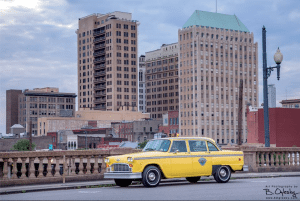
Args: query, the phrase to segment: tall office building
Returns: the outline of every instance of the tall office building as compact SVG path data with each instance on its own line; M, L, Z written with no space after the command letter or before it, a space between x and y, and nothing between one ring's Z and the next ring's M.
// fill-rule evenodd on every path
M276 89L275 84L271 84L269 85L268 86L268 107L271 108L276 108Z
M180 49L179 64L180 90L180 132L182 136L206 136L215 139L218 143L225 144L231 142L236 143L237 141L239 82L243 79L243 114L245 114L246 103L251 103L252 106L257 107L258 101L258 44L254 42L254 36L238 18L234 15L230 15L200 11L196 10L178 32L178 38ZM245 115L243 115L243 133L242 138L244 143L247 138Z
M138 96L139 103L139 111L145 113L146 111L146 89L145 74L146 70L145 65L145 55L141 55L139 58L139 83L138 81L139 89L139 93L138 91L139 97Z
M162 119L162 115L168 113L168 111L174 111L179 109L179 102L178 79L178 43L171 44L163 44L160 49L148 52L146 52L146 112L150 113L150 117L154 119Z
M79 19L79 27L76 32L77 33L78 53L78 108L89 108L98 110L117 111L120 106L131 106L136 107L138 99L137 95L138 83L138 59L137 55L138 51L138 22L132 19L131 13L119 12L104 14L93 14Z
M10 126L11 128L14 124L18 124L18 113L19 109L18 104L18 97L22 92L22 90L15 90L11 89L13 90L7 90L6 93L6 132L7 134L10 133Z
M58 88L47 87L45 88L36 88L32 90L25 89L23 93L19 94L17 99L18 103L19 112L18 117L18 123L22 125L26 130L26 132L29 132L29 128L27 126L28 121L32 121L32 134L37 135L41 135L43 130L38 130L38 125L37 125L39 117L75 117L75 100L76 96L75 93L61 93Z

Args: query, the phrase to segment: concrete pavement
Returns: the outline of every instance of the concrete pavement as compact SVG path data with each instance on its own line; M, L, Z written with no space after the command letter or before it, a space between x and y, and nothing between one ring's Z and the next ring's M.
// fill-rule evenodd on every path
M97 188L111 186L115 185L114 180L98 180L100 181L80 182L71 182L63 184L64 183L59 183L39 185L30 185L20 186L4 187L0 189L0 195L2 194L21 193L38 191L57 190L61 189L62 190L68 189L91 188ZM234 173L232 174L231 179L237 179L258 178L282 177L300 177L300 172L270 172L268 173ZM160 182L163 182L161 183L173 181L171 182L185 181L185 178L178 178L174 179L164 179ZM214 180L213 176L208 176L210 177L201 177L201 180ZM134 182L133 185L135 184Z

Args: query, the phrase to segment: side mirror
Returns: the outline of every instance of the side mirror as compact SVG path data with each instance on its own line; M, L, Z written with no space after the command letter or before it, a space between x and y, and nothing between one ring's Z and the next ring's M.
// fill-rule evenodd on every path
M177 148L174 152L174 154L177 154L179 151Z

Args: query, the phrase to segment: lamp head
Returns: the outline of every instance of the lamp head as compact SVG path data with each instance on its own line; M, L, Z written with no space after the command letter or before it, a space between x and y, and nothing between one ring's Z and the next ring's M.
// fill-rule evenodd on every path
M274 55L274 60L276 64L281 64L282 60L283 60L283 56L281 52L280 51L279 46L275 54Z

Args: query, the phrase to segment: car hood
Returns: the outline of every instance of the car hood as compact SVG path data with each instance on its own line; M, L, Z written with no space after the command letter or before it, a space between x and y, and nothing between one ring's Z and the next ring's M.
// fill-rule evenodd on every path
M158 156L162 156L167 155L168 152L153 151L150 151L146 152L142 152L129 154L113 156L108 157L110 161L110 163L116 163L114 162L121 163L125 163L129 162L127 160L128 157L132 157L134 159L147 157Z

